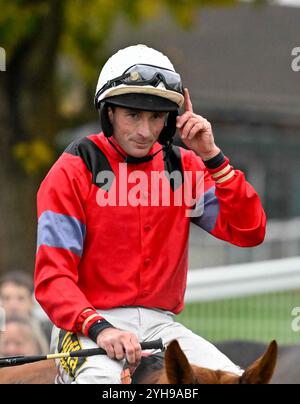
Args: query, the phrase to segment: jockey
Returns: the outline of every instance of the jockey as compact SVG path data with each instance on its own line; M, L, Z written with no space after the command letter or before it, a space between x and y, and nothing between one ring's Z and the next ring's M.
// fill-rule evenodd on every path
M241 370L211 344L177 322L175 316L183 310L188 266L188 241L191 222L218 238L241 247L249 247L259 245L265 237L266 217L258 196L241 171L234 169L215 142L211 124L203 117L194 113L188 90L183 88L180 76L165 55L144 45L136 45L120 50L107 61L100 74L95 97L95 104L100 114L102 132L86 136L72 143L53 166L38 190L38 242L35 277L35 293L37 299L55 325L52 334L52 350L58 352L99 347L106 349L107 356L61 360L57 363L60 383L120 383L120 376L125 358L131 366L136 366L141 358L141 348L139 342L162 338L165 345L176 338L190 362L196 365L240 374ZM174 146L172 140L177 128L185 148ZM182 115L177 114L180 107L185 108Z

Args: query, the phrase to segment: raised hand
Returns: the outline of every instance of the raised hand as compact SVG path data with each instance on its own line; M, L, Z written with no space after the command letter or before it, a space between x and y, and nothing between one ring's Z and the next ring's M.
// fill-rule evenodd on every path
M179 130L183 143L190 149L192 150L204 160L207 160L217 155L221 151L215 144L214 138L211 125L204 117L198 115L193 112L193 106L190 97L189 92L186 87L184 90L184 103L185 111L182 115L177 117L177 121L176 125Z

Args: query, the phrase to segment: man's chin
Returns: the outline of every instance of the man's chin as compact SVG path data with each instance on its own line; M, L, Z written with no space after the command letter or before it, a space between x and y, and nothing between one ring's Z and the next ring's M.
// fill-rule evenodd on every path
M148 147L146 148L133 148L129 154L133 157L140 158L144 157L149 154L148 153L152 149Z

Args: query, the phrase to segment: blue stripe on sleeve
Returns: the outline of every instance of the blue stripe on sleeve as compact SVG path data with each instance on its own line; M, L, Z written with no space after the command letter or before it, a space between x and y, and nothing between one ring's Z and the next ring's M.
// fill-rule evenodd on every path
M83 250L83 244L86 232L86 226L76 218L67 215L59 214L49 210L44 212L39 218L38 225L37 249L42 245L53 247L66 249L81 257Z
M192 217L191 222L199 226L208 232L210 232L214 229L219 213L220 208L218 199L215 195L215 187L211 187L204 195L204 207L203 204L203 196L199 201L196 206L196 211L197 209L202 212L202 216ZM202 209L199 208L202 206Z

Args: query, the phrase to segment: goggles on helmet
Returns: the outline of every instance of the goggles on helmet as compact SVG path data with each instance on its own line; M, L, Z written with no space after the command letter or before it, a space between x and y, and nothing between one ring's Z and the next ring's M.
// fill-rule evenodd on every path
M108 89L123 84L128 85L139 86L143 86L150 85L156 88L162 81L164 84L166 89L177 92L183 94L183 89L180 75L177 73L171 70L151 65L141 64L137 64L130 67L120 76L108 81L97 93L95 99L96 99L104 92Z

